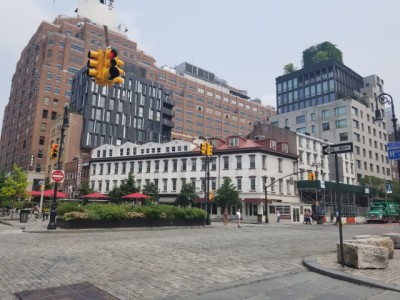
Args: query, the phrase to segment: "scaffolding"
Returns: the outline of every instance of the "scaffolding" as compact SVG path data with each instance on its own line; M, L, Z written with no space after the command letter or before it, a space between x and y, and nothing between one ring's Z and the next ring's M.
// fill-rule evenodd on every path
M321 188L321 182L318 180L314 181L298 181L298 189L301 203L312 205L312 209L313 213L319 216L329 216L332 212L335 216L335 213L338 209L338 205L337 201L341 201L342 211L341 215L344 217L351 217L366 216L370 203L371 195L367 193L364 187L343 184L339 184L339 194L336 198L336 182L324 182L324 188Z

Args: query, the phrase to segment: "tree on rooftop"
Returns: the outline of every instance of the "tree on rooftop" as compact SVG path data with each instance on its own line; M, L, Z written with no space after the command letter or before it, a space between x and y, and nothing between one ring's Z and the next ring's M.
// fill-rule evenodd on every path
M342 52L333 44L327 41L322 43L312 46L303 51L303 57L302 61L303 67L307 67L320 62L331 58L335 58L342 63L343 63L343 59Z

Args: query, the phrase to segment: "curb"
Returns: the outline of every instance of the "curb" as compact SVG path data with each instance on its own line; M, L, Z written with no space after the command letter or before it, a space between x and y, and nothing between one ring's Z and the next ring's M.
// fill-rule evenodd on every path
M380 281L374 280L359 276L353 275L349 275L345 273L336 271L326 268L317 262L316 256L310 256L312 257L307 257L303 259L303 265L312 271L337 279L359 284L382 289L400 292L400 287L392 284L387 283Z

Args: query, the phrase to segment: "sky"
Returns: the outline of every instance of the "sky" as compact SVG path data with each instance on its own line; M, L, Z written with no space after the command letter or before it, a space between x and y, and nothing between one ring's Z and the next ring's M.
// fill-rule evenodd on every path
M393 97L396 115L400 119L400 40L399 36L400 24L400 0L336 0L332 1L308 0L114 0L117 27L120 23L128 29L128 38L136 42L139 48L155 58L157 66L166 66L173 67L185 61L198 66L213 73L218 77L224 79L231 85L247 92L251 99L258 98L266 105L276 106L275 93L275 78L283 74L283 66L292 62L297 68L301 68L302 52L309 47L328 40L342 50L344 64L363 77L375 74L385 80L384 91ZM0 47L2 76L0 82L0 126L2 126L4 110L9 98L12 78L22 51L43 20L51 22L59 15L75 16L74 10L78 7L78 0L14 0L3 1L0 13L2 47Z

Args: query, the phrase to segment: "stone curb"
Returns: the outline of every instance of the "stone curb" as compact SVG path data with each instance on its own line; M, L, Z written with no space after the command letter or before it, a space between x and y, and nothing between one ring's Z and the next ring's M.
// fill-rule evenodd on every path
M400 287L387 283L375 280L372 280L361 276L353 275L349 275L343 272L338 272L331 269L325 267L317 262L317 256L312 256L310 257L306 257L303 261L303 265L309 269L316 272L333 278L350 282L378 288L400 292Z

